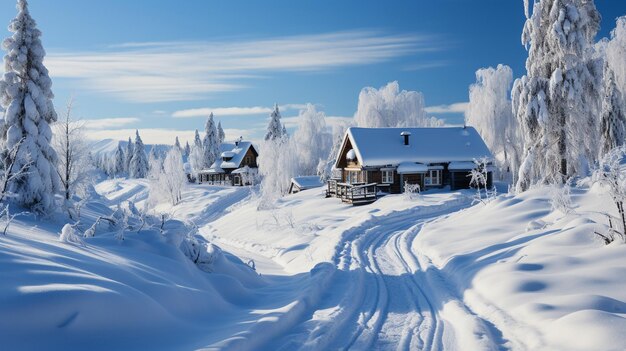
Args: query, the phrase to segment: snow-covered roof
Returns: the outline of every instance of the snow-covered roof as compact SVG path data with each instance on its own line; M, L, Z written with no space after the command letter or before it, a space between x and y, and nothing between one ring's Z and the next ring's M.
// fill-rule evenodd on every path
M250 169L248 166L243 166L245 167L239 168L231 172L233 174L242 174L249 173Z
M221 149L222 155L227 154L233 156L226 156L232 158L228 161L225 161L221 158L214 163L209 169L214 169L218 168L223 169L239 169L245 155L250 148L254 148L251 142L247 141L242 141L237 144L239 145L231 144L224 144ZM230 145L233 147L225 150L225 145Z
M226 152L222 152L221 157L224 158L231 158L235 156L235 154L233 152L229 151L224 151Z
M296 177L292 178L292 182L296 185L302 190L320 187L324 186L324 184L321 180L319 176L299 176L301 177Z
M467 161L465 162L452 162L448 165L448 169L452 171L453 170L470 170L475 169L477 165L473 162L469 162Z
M355 152L360 163L363 167L391 165L396 166L404 162L429 164L434 163L440 163L470 161L485 157L492 159L491 153L478 133L473 127L411 128L363 128L353 127L348 129L345 138L349 138L352 147ZM404 137L400 134L404 132L410 133L409 145L404 145ZM339 157L335 166L339 168Z
M426 165L418 163L404 162L399 164L397 168L397 173L400 174L405 174L424 173L428 171L429 167Z

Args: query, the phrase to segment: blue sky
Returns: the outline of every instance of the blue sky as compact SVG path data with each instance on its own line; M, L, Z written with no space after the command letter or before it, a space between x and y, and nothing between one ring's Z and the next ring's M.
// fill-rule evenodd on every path
M516 77L523 74L526 53L519 41L524 19L523 0L353 1L295 1L291 0L253 1L164 0L136 1L30 0L31 13L38 22L48 54L46 61L54 80L55 104L60 112L71 95L76 101L76 116L89 120L90 136L96 138L125 138L137 127L148 143L172 143L175 134L186 140L196 128L203 129L207 111L213 110L226 129L228 138L243 137L258 139L265 128L268 108L276 102L284 107L283 118L292 125L301 105L310 102L332 117L351 117L355 112L360 90L367 86L380 87L396 79L402 89L422 91L431 114L456 124L462 120L462 103L467 101L468 87L474 80L476 69L502 63L511 66ZM595 2L604 19L599 37L608 36L618 16L626 14L626 0L599 0ZM16 13L12 1L4 1L0 8L0 23L8 23Z

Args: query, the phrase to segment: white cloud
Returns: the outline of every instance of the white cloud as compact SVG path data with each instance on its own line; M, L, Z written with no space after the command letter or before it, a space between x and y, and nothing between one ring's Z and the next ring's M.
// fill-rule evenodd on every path
M86 119L81 122L86 129L102 129L118 127L122 127L141 121L137 118L131 117L124 117L120 118L113 118L91 119Z
M326 116L325 121L326 125L331 128L335 125L341 123L346 123L351 124L355 121L353 117L331 116ZM298 126L300 120L300 116L295 116L291 117L285 117L281 119L287 128L294 128Z
M458 102L460 103L455 103L447 105L440 105L428 107L425 108L426 112L434 114L438 114L459 113L465 113L469 105L469 102Z
M114 95L132 102L188 101L205 98L212 93L239 90L246 87L246 82L267 72L294 71L318 71L353 65L363 65L387 61L393 58L419 52L430 52L441 48L434 37L415 35L391 35L373 31L351 31L309 35L304 35L244 41L135 43L118 45L101 52L53 52L45 59L53 77L77 79L82 80L84 88Z
M199 108L176 111L171 115L175 118L207 117L212 112L216 117L228 116L264 115L272 113L273 107L266 107L256 106L254 107L237 107ZM288 104L279 106L280 111L297 110L302 109L307 106L304 104Z

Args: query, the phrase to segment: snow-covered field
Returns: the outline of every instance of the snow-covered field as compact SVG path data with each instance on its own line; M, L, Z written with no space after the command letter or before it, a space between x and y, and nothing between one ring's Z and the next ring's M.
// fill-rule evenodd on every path
M156 209L184 222L172 221L162 233L158 224L126 233L124 241L115 239L116 232L103 223L94 238L83 238L84 244L71 244L58 240L64 217L41 223L29 216L19 217L0 238L0 316L0 339L6 349L233 349L256 350L326 349L515 350L621 350L626 344L626 283L625 244L605 245L592 234L605 229L605 218L600 212L612 209L610 200L599 187L577 189L572 194L574 209L567 214L552 209L548 189L536 189L518 196L503 195L490 203L472 206L472 192L432 192L411 200L402 195L385 196L372 205L355 207L324 197L321 189L309 190L283 198L273 210L259 210L255 189L196 185L188 187L180 205L159 204ZM110 215L118 203L131 200L141 209L149 194L147 180L106 180L95 187L102 197L87 204L81 216L85 229L99 216ZM208 272L200 270L178 247L174 238L194 225L208 242L213 261Z

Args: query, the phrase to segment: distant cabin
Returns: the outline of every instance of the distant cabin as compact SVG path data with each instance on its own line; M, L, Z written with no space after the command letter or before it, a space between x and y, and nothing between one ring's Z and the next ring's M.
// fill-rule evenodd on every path
M323 187L325 184L321 180L319 176L303 176L299 177L295 177L291 179L291 184L289 190L289 194L294 194L304 190L308 190L310 189Z
M221 147L221 154L217 161L214 162L209 169L198 171L198 182L214 185L239 186L252 185L258 174L258 167L257 160L259 153L252 143L248 141L238 141L233 144L223 144Z
M453 190L471 187L469 173L478 166L474 161L482 158L493 159L491 153L476 130L471 127L444 127L440 128L349 128L344 137L342 145L336 160L335 168L340 171L340 177L329 182L329 194L344 198L348 190L354 193L369 194L363 202L375 201L375 194L379 191L390 193L402 193L406 184L418 184L421 190L425 190L448 186ZM337 184L349 185L351 189L337 189ZM492 175L488 172L488 187L491 187ZM354 199L359 200L358 196Z

